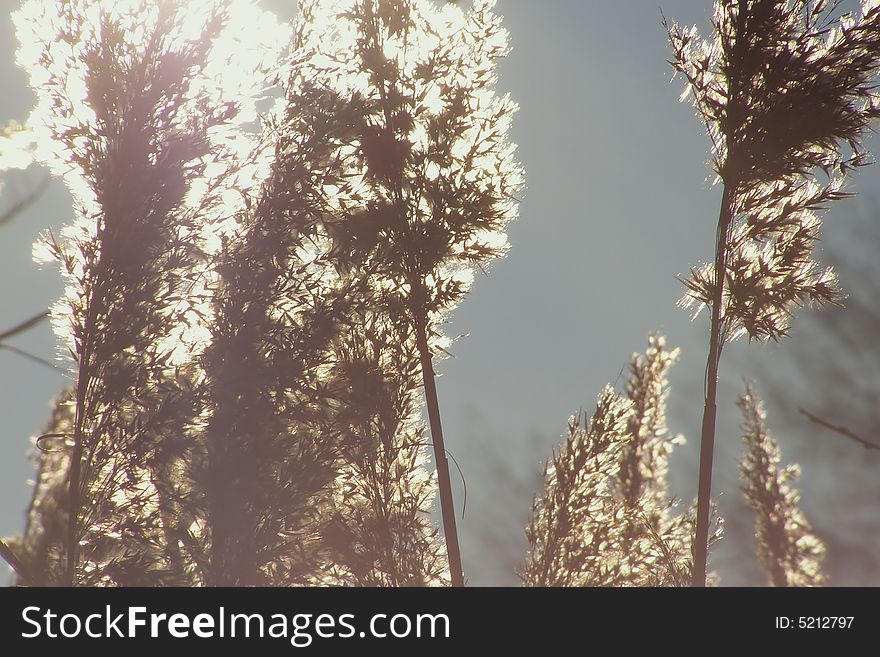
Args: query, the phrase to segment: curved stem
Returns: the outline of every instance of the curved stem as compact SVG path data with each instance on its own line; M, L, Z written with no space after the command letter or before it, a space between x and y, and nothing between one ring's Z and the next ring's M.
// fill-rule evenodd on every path
M0 540L0 556L13 570L19 577L22 584L26 586L31 584L33 580L22 562L15 554L12 550L4 541Z

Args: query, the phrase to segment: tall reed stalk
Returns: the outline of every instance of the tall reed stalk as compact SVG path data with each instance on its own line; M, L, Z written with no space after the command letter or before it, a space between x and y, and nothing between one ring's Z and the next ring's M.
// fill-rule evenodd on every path
M336 144L323 183L328 202L322 216L317 217L339 274L365 280L370 296L380 304L385 321L413 340L428 409L452 585L464 584L450 477L435 381L433 357L442 346L439 324L468 290L474 267L483 267L506 250L505 224L515 216L522 174L506 135L516 105L508 98L495 96L495 62L506 53L507 38L489 0L480 0L467 12L448 4L442 7L425 0L341 0L301 3L302 59L294 65L293 99L318 98L333 110L326 115Z
M713 262L692 269L681 305L710 310L710 330L702 429L693 586L705 586L719 363L724 345L741 334L756 340L777 339L787 333L792 313L798 306L838 302L833 271L819 267L812 259L812 246L819 237L820 221L816 213L845 195L841 190L844 178L851 170L867 161L860 143L871 122L880 115L880 105L874 91L880 52L880 9L873 0L863 2L859 16L840 16L836 2L797 0L719 0L715 3L714 38L703 42L695 29L667 25L673 52L672 66L686 77L687 89L682 98L691 97L712 141L714 170L723 187Z

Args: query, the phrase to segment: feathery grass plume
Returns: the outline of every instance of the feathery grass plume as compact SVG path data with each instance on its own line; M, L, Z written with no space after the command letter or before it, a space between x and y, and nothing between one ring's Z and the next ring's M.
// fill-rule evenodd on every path
M675 513L676 502L668 497L666 478L669 454L682 437L669 438L665 420L665 401L668 391L667 371L678 357L678 350L666 351L664 337L651 335L646 353L632 358L625 396L618 395L609 387L600 395L596 412L587 426L574 417L570 422L567 443L546 467L544 496L536 500L527 535L532 549L521 574L525 584L533 586L683 586L691 580L694 512ZM720 539L720 520L712 539Z
M441 6L427 0L310 0L300 4L301 57L295 62L290 96L296 104L290 115L310 118L294 122L293 130L312 131L311 122L333 136L336 148L328 155L322 183L326 211L315 217L340 275L367 276L391 323L409 322L419 355L438 476L440 501L453 585L463 585L451 486L434 380L433 354L441 345L439 324L467 291L475 267L483 267L506 250L505 224L516 216L522 173L506 135L516 106L508 97L495 96L495 61L506 54L508 39L490 0L478 0L467 13L449 3ZM321 108L322 116L315 116L315 105Z
M303 167L300 159L307 149L285 152L281 143L272 172L251 210L241 212L239 233L232 234L218 258L219 284L214 296L213 338L202 359L206 373L204 451L195 460L191 476L202 495L203 516L192 534L204 548L198 562L208 585L286 585L310 583L320 570L320 534L332 483L337 476L343 432L333 425L326 373L332 364L331 340L346 327L352 296L331 277L324 277L320 258L311 253L296 225L313 211L309 205L311 169Z
M819 586L827 583L821 568L826 549L820 539L811 533L811 527L798 505L800 494L791 485L797 480L800 471L797 465L780 466L780 449L768 433L765 422L766 414L762 404L751 386L747 386L745 393L740 397L738 405L743 415L742 429L746 450L740 462L742 490L746 500L756 513L757 554L772 586Z
M622 525L625 508L623 503L614 496L613 483L619 469L620 457L627 434L627 427L632 411L632 404L608 387L599 396L596 410L588 423L575 416L570 419L566 442L561 451L544 467L545 489L543 496L535 501L532 518L526 532L531 548L522 576L525 583L532 586L579 586L600 585L614 579L625 556L617 551L616 530Z
M622 450L618 479L621 495L628 505L635 506L640 498L649 495L659 500L666 500L668 496L667 478L669 457L675 445L684 443L684 436L669 437L666 419L666 400L669 392L668 371L680 356L680 349L667 350L665 337L661 335L649 335L647 348L644 354L633 354L629 367L629 375L626 385L626 396L633 402L633 412L629 420L628 433L631 437Z
M339 407L333 422L352 436L344 455L344 467L336 483L333 522L323 530L324 550L334 566L325 580L361 586L416 586L448 584L449 576L445 553L428 515L436 493L436 481L429 468L421 409L419 360L411 327L405 324L392 327L380 313L368 310L353 323L353 330L337 337L334 368L328 383Z
M695 28L667 26L673 51L672 66L686 77L687 87L683 100L690 95L712 141L714 170L723 187L713 263L693 268L681 304L698 309L709 307L711 324L702 437L694 586L704 585L706 562L719 359L725 342L744 334L756 340L777 339L788 331L791 313L800 306L838 301L834 272L814 263L811 250L819 237L820 221L817 213L845 195L841 190L844 176L867 160L860 144L871 122L880 115L880 104L874 90L880 56L880 5L874 0L863 0L859 16L839 15L836 2L825 0L718 0L715 4L714 39L701 41Z
M208 449L202 474L210 508L205 526L210 527L211 583L299 583L375 585L409 585L437 582L447 567L428 520L435 485L426 466L414 377L420 373L409 324L390 322L376 277L348 250L331 241L324 222L337 216L333 184L352 172L339 157L362 120L358 108L301 72L302 61L313 62L315 5L304 4L293 35L293 63L288 87L266 132L274 147L271 171L255 202L250 203L220 260L221 285L215 296L217 326L205 359L210 415L207 425ZM322 28L331 29L339 17L329 12Z
M336 420L340 402L332 384L339 336L356 332L358 317L368 302L355 278L339 276L314 226L327 212L326 185L339 175L336 163L340 125L336 107L320 94L302 98L286 63L279 63L274 70L279 82L287 76L285 94L263 118L261 167L266 171L256 187L240 190L245 199L232 227L221 235L222 246L213 265L219 279L214 294L210 344L201 359L204 369L203 441L188 475L198 492L196 520L187 532L202 581L210 585L303 585L350 579L329 574L338 572L338 562L325 540L338 522L333 499L343 465L343 454L354 450L356 437ZM294 31L291 44L294 64L303 51L301 33Z
M628 569L636 585L685 585L692 567L693 512L674 514L676 502L669 497L667 477L670 456L675 446L686 441L682 435L670 436L666 420L666 401L669 391L668 371L680 356L680 348L667 350L664 335L650 335L645 353L632 355L626 387L626 396L633 404L627 427L628 440L623 445L615 487L629 513L626 518L627 527L623 530L623 550L629 559ZM721 528L719 518L716 536L712 540L719 540ZM655 565L659 556L661 567Z
M218 203L205 181L223 169L237 99L217 83L219 73L235 70L212 58L218 39L235 40L226 26L237 0L108 2L81 0L60 4L30 0L14 16L21 42L17 61L27 69L39 101L28 123L37 138L36 158L65 180L74 200L76 220L57 237L49 233L42 245L43 257L58 260L68 283L65 296L54 310L55 326L78 367L67 504L69 514L63 584L147 584L179 581L179 564L169 564L164 528L171 512L157 480L170 478L186 442L176 431L181 417L193 413L191 351L198 349L204 290L201 210Z

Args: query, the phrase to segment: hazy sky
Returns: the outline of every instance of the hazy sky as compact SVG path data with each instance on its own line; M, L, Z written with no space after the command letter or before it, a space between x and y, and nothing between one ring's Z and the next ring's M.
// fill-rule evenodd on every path
M711 186L706 140L690 106L679 102L683 81L673 81L660 7L668 18L705 27L712 12L709 0L678 0L613 2L584 0L500 0L498 7L510 32L513 51L501 68L501 91L509 91L521 106L512 132L528 181L519 219L510 227L511 254L478 280L447 330L452 335L468 334L453 345L454 358L440 362L439 393L447 445L464 471L468 494L466 514L460 528L467 579L474 584L516 583L509 564L525 554L523 530L541 463L559 443L569 415L581 409L591 412L602 386L615 382L632 352L643 350L649 330L663 331L670 345L683 347L683 356L673 373L670 426L690 440L675 453L672 486L677 496L694 498L707 333L706 321L693 322L675 305L682 288L676 277L711 256L720 190ZM8 352L0 350L0 413L4 419L0 455L0 535L20 532L29 493L28 437L38 432L48 416L50 401L64 383L63 377ZM66 222L70 214L64 189L55 183L43 200L10 225L0 228L0 330L44 308L61 292L55 269L39 270L30 260L31 244L40 230ZM740 450L735 404L747 367L732 367L751 346L742 343L726 351L719 402L721 416L715 482L732 534L710 560L727 584L762 584L748 540L750 517L741 517L735 460ZM14 41L8 14L17 2L0 0L0 120L25 119L32 101L22 73L13 66ZM44 324L13 343L43 356L53 355L54 339ZM828 495L829 484L806 465L802 485L806 497ZM9 176L0 206L8 201L42 174L32 170L24 176ZM838 222L857 206L849 202L833 212ZM876 171L862 176L855 188L876 180ZM459 509L463 489L456 480ZM771 358L780 347L761 351Z

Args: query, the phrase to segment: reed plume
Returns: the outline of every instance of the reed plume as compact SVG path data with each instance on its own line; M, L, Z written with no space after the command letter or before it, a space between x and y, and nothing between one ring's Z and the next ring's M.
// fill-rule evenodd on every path
M748 504L754 510L758 558L765 571L772 586L821 586L828 582L822 571L825 547L821 540L813 534L810 524L798 506L800 494L792 486L799 476L800 470L797 465L780 466L780 449L766 429L766 413L752 386L748 386L737 403L743 415L742 432L746 450L740 462L742 491Z
M677 502L669 497L666 484L669 454L682 437L669 437L665 419L665 402L668 391L667 369L678 359L678 350L666 350L663 336L651 336L645 354L632 356L625 395L616 394L609 386L600 394L596 410L589 421L574 417L570 420L566 443L545 467L543 495L536 500L527 533L531 551L520 575L528 586L683 586L692 576L693 511L676 511ZM720 522L717 518L713 540L720 538Z

